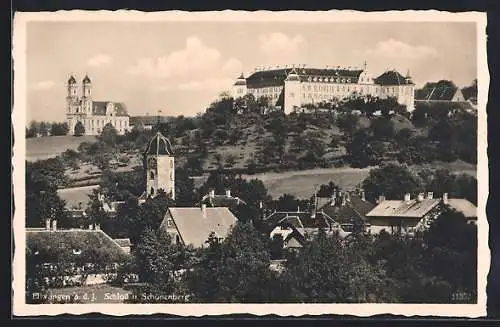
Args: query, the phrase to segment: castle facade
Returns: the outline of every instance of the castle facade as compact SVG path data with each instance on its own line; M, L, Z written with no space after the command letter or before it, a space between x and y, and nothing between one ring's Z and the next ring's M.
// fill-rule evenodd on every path
M338 67L325 69L298 67L285 68L257 71L245 78L242 73L232 87L232 95L235 99L251 93L256 99L264 96L269 99L272 105L281 107L287 114L307 104L312 104L329 101L335 98L341 100L355 94L362 95L369 95L380 98L395 97L400 104L405 105L409 112L414 111L414 98L415 86L408 72L405 77L395 70L389 70L375 78L366 70L366 62L363 69L343 68Z

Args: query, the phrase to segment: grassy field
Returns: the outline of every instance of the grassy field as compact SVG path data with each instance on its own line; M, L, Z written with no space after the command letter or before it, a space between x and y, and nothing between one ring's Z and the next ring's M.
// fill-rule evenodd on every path
M273 198L277 198L285 193L291 194L301 198L309 198L313 193L315 188L322 184L326 184L331 181L343 188L347 189L356 187L360 183L368 176L370 168L359 169L351 168L327 168L325 169L315 169L300 171L277 173L266 173L242 176L248 179L258 179L263 181L269 193Z
M68 149L77 149L82 142L95 142L95 136L85 136L77 137L67 135L69 136L51 136L36 138L32 138L26 139L26 160L33 161L47 159L58 155Z

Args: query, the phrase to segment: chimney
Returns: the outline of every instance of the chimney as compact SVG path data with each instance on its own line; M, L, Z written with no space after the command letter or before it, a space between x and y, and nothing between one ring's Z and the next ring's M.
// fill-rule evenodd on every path
M407 202L409 202L411 199L410 193L405 193L404 197L404 201Z
M206 214L206 204L202 204L201 207L202 214L204 219L206 219L207 215Z
M210 198L214 198L215 196L215 190L214 189L210 189L209 194Z
M231 190L230 189L226 189L226 197L230 198L231 196Z
M361 199L362 201L366 201L365 195L365 191L361 191Z
M448 193L443 193L442 201L443 199L443 204L447 205L448 203Z
M95 227L96 230L100 230L101 228L100 229L100 224L96 224Z
M427 199L433 199L433 192L428 192L427 195Z
M259 201L259 209L263 209L263 202L261 201Z
M418 201L420 202L424 200L424 193L419 193L418 196Z
M300 206L297 207L297 212L300 212Z
M348 192L346 192L346 201L349 202L350 202L350 193Z
M52 220L52 230L55 231L57 230L57 220L53 219L55 220Z
M385 202L385 196L383 195L379 195L378 202L379 203L383 202L384 200Z
M46 219L45 222L45 228L46 230L50 230L51 228L51 223L50 219Z
M88 230L93 230L93 224L89 224L88 228L90 229Z
M341 198L342 198L341 206L342 205L343 207L346 203L346 197L348 197L344 194L344 196L343 194Z

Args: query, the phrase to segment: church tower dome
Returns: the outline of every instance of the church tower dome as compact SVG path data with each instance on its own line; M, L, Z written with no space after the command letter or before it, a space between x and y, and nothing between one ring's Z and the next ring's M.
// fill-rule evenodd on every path
M144 160L144 164L146 175L146 194L151 197L154 197L160 190L162 190L175 201L175 169L173 148L169 140L159 131L158 131L149 142L143 154Z
M82 82L84 84L90 84L91 82L90 78L87 76L89 75L85 75L85 76Z
M68 80L68 84L71 85L76 84L77 82L74 76L72 74Z

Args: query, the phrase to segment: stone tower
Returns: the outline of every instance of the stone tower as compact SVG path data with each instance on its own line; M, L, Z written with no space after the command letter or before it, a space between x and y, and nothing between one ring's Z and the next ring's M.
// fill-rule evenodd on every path
M86 74L82 82L82 109L86 114L91 115L92 113L92 84L90 78Z
M143 155L145 172L146 172L146 192L147 196L154 197L158 192L161 189L175 201L175 168L174 157L170 141L159 131L150 141Z
M284 111L287 115L293 111L301 105L300 79L300 78L295 69L292 69L288 74L285 80L285 86Z
M79 105L78 100L79 102L78 93L78 87L77 82L73 75L71 75L67 83L67 98L66 96L67 104L67 112L68 114L72 114L79 113Z

